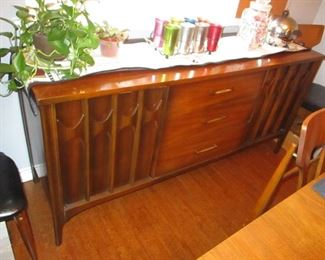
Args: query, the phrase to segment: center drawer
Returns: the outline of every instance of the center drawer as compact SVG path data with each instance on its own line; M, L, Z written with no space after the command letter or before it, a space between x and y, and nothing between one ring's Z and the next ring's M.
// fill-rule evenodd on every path
M252 100L257 96L264 77L263 73L258 72L236 77L232 77L219 79L206 80L199 83L193 83L180 86L175 86L171 91L169 98L169 114L175 117L183 115L192 112L210 105L222 105L233 101L246 100Z
M248 124L251 118L252 113L254 105L254 100L241 100L243 101L233 102L234 103L221 106L218 104L214 104L210 105L200 108L188 113L178 114L179 115L170 114L170 118L166 121L166 125L164 135L164 142L174 142L174 139L177 139L181 136L192 136L198 133L205 134L203 133L209 129L217 130L228 127Z

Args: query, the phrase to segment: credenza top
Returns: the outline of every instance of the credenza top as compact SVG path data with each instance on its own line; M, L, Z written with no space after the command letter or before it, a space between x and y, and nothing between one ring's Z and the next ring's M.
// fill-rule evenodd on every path
M36 82L31 85L31 90L38 104L43 105L63 102L69 100L75 100L125 92L142 89L182 84L188 82L193 82L232 75L239 74L249 73L285 65L319 61L323 60L325 56L317 52L308 50L294 53L280 53L257 59L244 59L216 64L212 64L200 66L183 66L154 70L147 69L140 70L105 72L89 75L73 80L60 81L47 83L42 83Z

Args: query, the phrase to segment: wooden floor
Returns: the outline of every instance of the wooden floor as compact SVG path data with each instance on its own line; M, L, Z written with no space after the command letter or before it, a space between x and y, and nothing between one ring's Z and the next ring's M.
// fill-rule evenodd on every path
M209 165L106 203L86 211L74 217L65 225L63 235L63 244L59 247L55 246L50 210L41 182L35 185L31 182L25 184L29 205L29 212L37 244L39 259L133 259L194 259L203 254L251 221L252 208L280 158L282 154L272 154L273 143L269 142L261 144ZM13 222L8 223L16 259L30 259ZM285 183L276 199L278 201L293 192L295 184L294 180L290 180Z

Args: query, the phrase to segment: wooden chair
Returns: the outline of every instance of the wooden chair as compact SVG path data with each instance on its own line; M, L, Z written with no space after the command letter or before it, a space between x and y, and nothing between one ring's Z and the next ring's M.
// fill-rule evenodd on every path
M309 115L303 122L299 139L298 150L296 142L292 142L284 157L276 169L264 190L256 205L254 212L255 217L257 217L263 213L267 209L276 190L283 179L294 174L298 174L297 190L314 178L319 176L325 169L324 156L325 158L325 109L322 109ZM297 151L297 156L295 166L289 170L287 169L289 166L296 151Z
M35 241L33 235L32 230L26 208L27 207L27 203L26 199L21 182L18 170L13 160L4 154L0 152L0 221L8 221L6 220L14 219L17 225L18 229L29 252L33 260L37 259L37 256L35 246Z
M299 24L298 27L300 32L300 36L295 40L295 42L304 46L308 48L312 48L321 42L323 34L324 29L324 25L316 24Z

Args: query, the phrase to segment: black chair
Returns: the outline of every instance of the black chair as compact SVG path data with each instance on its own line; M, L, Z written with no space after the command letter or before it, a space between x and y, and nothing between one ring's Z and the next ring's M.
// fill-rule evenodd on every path
M304 108L311 112L314 112L323 108L325 108L325 86L323 86L319 84L313 83L307 96L302 105Z
M20 178L19 172L13 160L4 154L0 152L0 221L8 221L6 220L14 219L17 225L19 231L25 244L32 259L37 259L37 256L35 248L35 243L29 218L26 210L27 206L27 201L24 192L22 184Z

